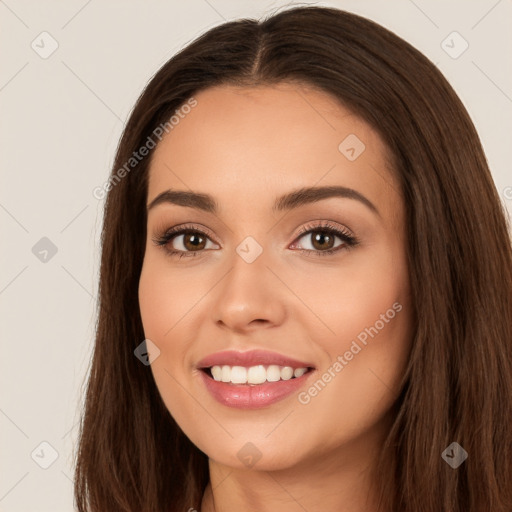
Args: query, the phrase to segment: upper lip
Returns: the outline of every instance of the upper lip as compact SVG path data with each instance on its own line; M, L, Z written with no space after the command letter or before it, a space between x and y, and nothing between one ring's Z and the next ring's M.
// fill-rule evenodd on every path
M289 366L293 368L303 368L314 367L311 363L301 361L273 352L262 350L252 350L243 352L237 351L227 350L211 354L200 360L197 365L198 368L209 368L216 365L238 366L249 367L259 365L268 365Z

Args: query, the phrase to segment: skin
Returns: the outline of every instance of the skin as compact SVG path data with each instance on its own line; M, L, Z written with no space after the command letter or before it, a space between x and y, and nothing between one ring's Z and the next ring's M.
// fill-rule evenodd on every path
M410 349L412 316L405 245L403 200L388 164L388 150L372 128L324 92L295 84L246 88L219 86L195 94L198 103L155 148L150 166L147 205L165 189L190 190L213 195L220 207L217 215L174 204L161 204L148 211L148 236L139 289L139 301L145 335L159 347L160 354L151 365L156 384L169 411L192 442L209 457L210 481L203 498L201 511L377 511L373 471L376 456L393 419L390 409L395 401ZM402 308L307 404L300 403L296 394L265 408L254 410L233 409L216 402L205 388L196 365L204 356L223 350L269 349L299 360L314 362L316 376L307 382L316 382L366 327L370 327L397 302ZM301 187L333 185L351 187L373 202L379 215L356 199L333 197L286 212L272 213L274 198ZM151 240L171 227L192 223L210 234L195 257L171 257ZM325 256L312 254L341 244L337 237L331 245L313 245L313 239L322 229L298 238L300 228L315 226L326 220L339 229L348 229L359 239L359 245ZM248 264L234 249L249 235L264 249L255 262ZM351 133L365 143L365 150L352 162L337 147ZM257 447L262 457L249 469L236 454L248 441ZM184 246L185 236L178 235L166 248L193 251L191 244Z

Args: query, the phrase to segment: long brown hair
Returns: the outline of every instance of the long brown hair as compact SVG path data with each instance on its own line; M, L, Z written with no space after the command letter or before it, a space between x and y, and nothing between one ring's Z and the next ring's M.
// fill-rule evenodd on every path
M138 301L138 283L145 251L148 156L124 173L118 172L147 139L196 93L214 85L269 85L283 82L313 86L333 96L375 128L389 148L406 207L409 272L415 310L415 332L410 359L396 406L396 418L377 462L382 510L413 512L510 512L512 508L512 252L505 212L495 188L478 135L462 103L444 77L428 59L402 39L372 21L338 9L322 7L300 7L282 11L262 21L244 19L226 23L209 30L169 60L150 81L134 107L118 147L104 210L97 332L77 450L75 497L79 511L183 511L199 507L208 478L208 459L183 433L164 405L149 369L134 356L134 349L144 340ZM453 470L440 455L454 441L469 453L466 462Z

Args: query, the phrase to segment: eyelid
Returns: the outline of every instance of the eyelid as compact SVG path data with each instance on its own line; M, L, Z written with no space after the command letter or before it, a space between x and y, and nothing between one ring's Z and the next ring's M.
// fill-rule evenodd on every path
M183 234L183 232L198 232L209 238L213 241L215 241L215 236L212 231L204 226L199 224L189 223L185 223L169 228L164 228L160 230L156 230L157 235L155 236L159 239L166 236ZM219 245L217 241L215 243Z
M305 225L303 225L299 232L296 236L296 239L301 237L313 231L319 231L321 230L330 231L343 234L347 236L355 239L356 238L354 234L351 229L346 226L336 223L332 221L320 220L314 220ZM318 222L318 224L313 224L314 222Z

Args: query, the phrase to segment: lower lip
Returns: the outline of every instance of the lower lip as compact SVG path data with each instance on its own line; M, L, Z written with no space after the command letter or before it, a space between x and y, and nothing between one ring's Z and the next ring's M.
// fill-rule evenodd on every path
M284 399L300 389L314 371L312 369L300 377L274 382L266 382L258 385L238 384L227 383L215 380L207 375L206 372L201 370L200 372L206 387L213 397L220 403L229 407L245 409L256 409L265 407Z

